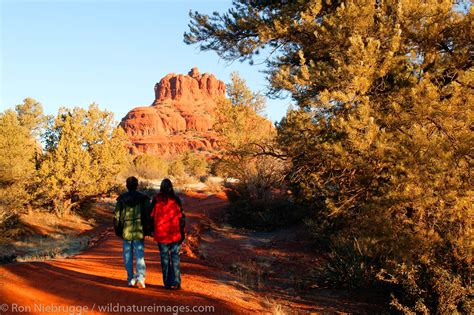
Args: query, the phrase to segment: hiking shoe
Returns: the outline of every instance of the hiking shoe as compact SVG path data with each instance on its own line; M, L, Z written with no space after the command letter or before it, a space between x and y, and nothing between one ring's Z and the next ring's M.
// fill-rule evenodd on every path
M132 279L128 282L128 286L130 287L134 287L136 285L137 281L138 280L134 278Z
M164 288L167 289L171 289L172 287L168 285L164 285Z
M176 285L171 287L174 289L175 290L181 290L181 285Z
M138 281L137 283L137 287L142 289L146 287L145 284L145 282L143 281Z

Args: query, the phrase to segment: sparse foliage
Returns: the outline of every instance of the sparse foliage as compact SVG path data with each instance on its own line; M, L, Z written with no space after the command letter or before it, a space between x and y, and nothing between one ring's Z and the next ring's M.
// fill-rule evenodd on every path
M257 114L255 108L264 108L264 100L256 93L252 93L243 79L241 79L237 73L233 73L231 77L232 82L227 85L228 98L219 100L216 112L216 120L214 128L220 135L220 144L223 149L224 155L220 162L220 171L228 176L238 178L243 178L255 169L255 157L260 150L260 146L270 142L274 139L276 132L269 121Z
M228 99L223 99L218 103L216 124L214 128L219 132L221 141L222 155L217 165L217 172L228 177L236 178L238 182L230 186L231 190L227 192L232 203L229 212L229 218L232 225L250 228L269 229L297 221L293 217L299 217L301 213L297 211L292 211L291 206L285 199L284 195L275 196L275 190L281 190L286 168L286 162L271 155L265 155L262 149L273 144L276 135L276 131L268 120L258 114L263 110L265 101L259 93L253 93L236 72L231 75L231 83L227 85Z

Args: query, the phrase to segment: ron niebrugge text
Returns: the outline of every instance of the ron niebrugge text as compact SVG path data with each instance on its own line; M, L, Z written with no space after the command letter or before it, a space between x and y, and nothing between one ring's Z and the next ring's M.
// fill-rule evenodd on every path
M192 306L186 305L159 305L155 304L147 305L123 305L119 303L110 303L103 305L99 305L93 304L92 306L82 305L41 304L24 305L13 303L11 305L5 304L2 305L2 311L6 311L8 310L13 313L35 312L48 313L65 313L77 315L86 314L90 312L123 313L133 313L137 312L148 313L154 313L158 312L175 314L192 312L201 313L211 313L215 312L214 306L210 305L196 305Z

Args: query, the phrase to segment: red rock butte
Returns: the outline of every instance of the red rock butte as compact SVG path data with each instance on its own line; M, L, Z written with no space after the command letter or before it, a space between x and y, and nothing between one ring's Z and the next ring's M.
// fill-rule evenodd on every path
M211 152L217 149L218 143L217 133L212 130L217 98L225 96L225 84L213 75L208 73L200 74L198 68L192 68L188 75L170 73L163 78L155 86L155 99L151 106L133 108L122 120L121 125L133 144L130 150L132 154L171 155L179 154L189 151Z

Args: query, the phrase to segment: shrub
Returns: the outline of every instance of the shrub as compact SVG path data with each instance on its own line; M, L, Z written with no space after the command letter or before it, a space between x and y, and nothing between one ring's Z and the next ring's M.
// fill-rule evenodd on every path
M272 197L268 199L244 199L238 192L238 190L228 190L226 192L231 203L228 209L228 220L231 225L238 227L256 230L271 230L300 222L305 216L307 212L304 207L295 204L287 200L285 196Z
M15 219L18 212L22 210L31 199L31 194L30 189L36 174L35 161L38 145L32 136L32 132L33 125L23 126L24 110L19 113L12 110L7 110L4 112L0 113L0 213L0 226L10 224L11 221Z
M124 132L113 120L113 113L106 111L101 111L96 104L91 104L88 109L77 108L71 109L61 108L56 118L49 121L49 125L46 131L46 153L39 169L39 182L37 196L47 205L51 206L54 211L59 214L64 214L77 207L83 198L108 191L117 183L118 175L128 167L128 154L126 150L127 139Z
M166 177L168 173L168 164L157 156L147 155L141 155L136 157L133 161L134 168L136 173L141 177L148 179L158 179Z
M319 270L317 277L322 282L331 286L353 288L366 288L371 286L376 279L377 272L370 255L368 242L362 242L355 238L352 240L343 240L335 246L331 248L322 266Z
M206 159L205 156L196 154L191 152L187 152L184 156L182 160L185 170L186 173L191 176L198 177L198 178L209 173L208 164Z
M419 263L410 265L404 264L400 264L395 267L394 278L400 289L391 294L392 299L391 304L395 309L406 314L411 314L420 313L429 314L431 309L437 309L439 314L473 314L474 308L472 296L474 292L471 286L466 286L461 276L438 266L433 264Z
M223 181L219 178L211 177L207 177L205 180L204 184L206 185L208 191L211 192L216 193L222 191L224 187L223 186Z
M146 180L139 180L139 182L138 191L139 191L143 193L149 197L151 197L156 194L159 190L159 187L156 187L153 183Z
M182 173L182 175L175 177L174 176L173 183L174 187L185 190L191 189L186 185L192 184L197 182L197 179L185 173Z
M262 230L268 230L296 223L302 220L307 214L305 206L295 204L287 194L283 182L283 176L286 164L284 161L268 156L259 156L259 157L248 159L246 164L242 164L238 181L232 184L227 184L228 189L226 192L229 198L230 203L228 214L229 221L233 226Z
M176 177L184 176L186 174L185 169L185 167L182 161L178 159L179 160L172 161L169 166L169 175Z

